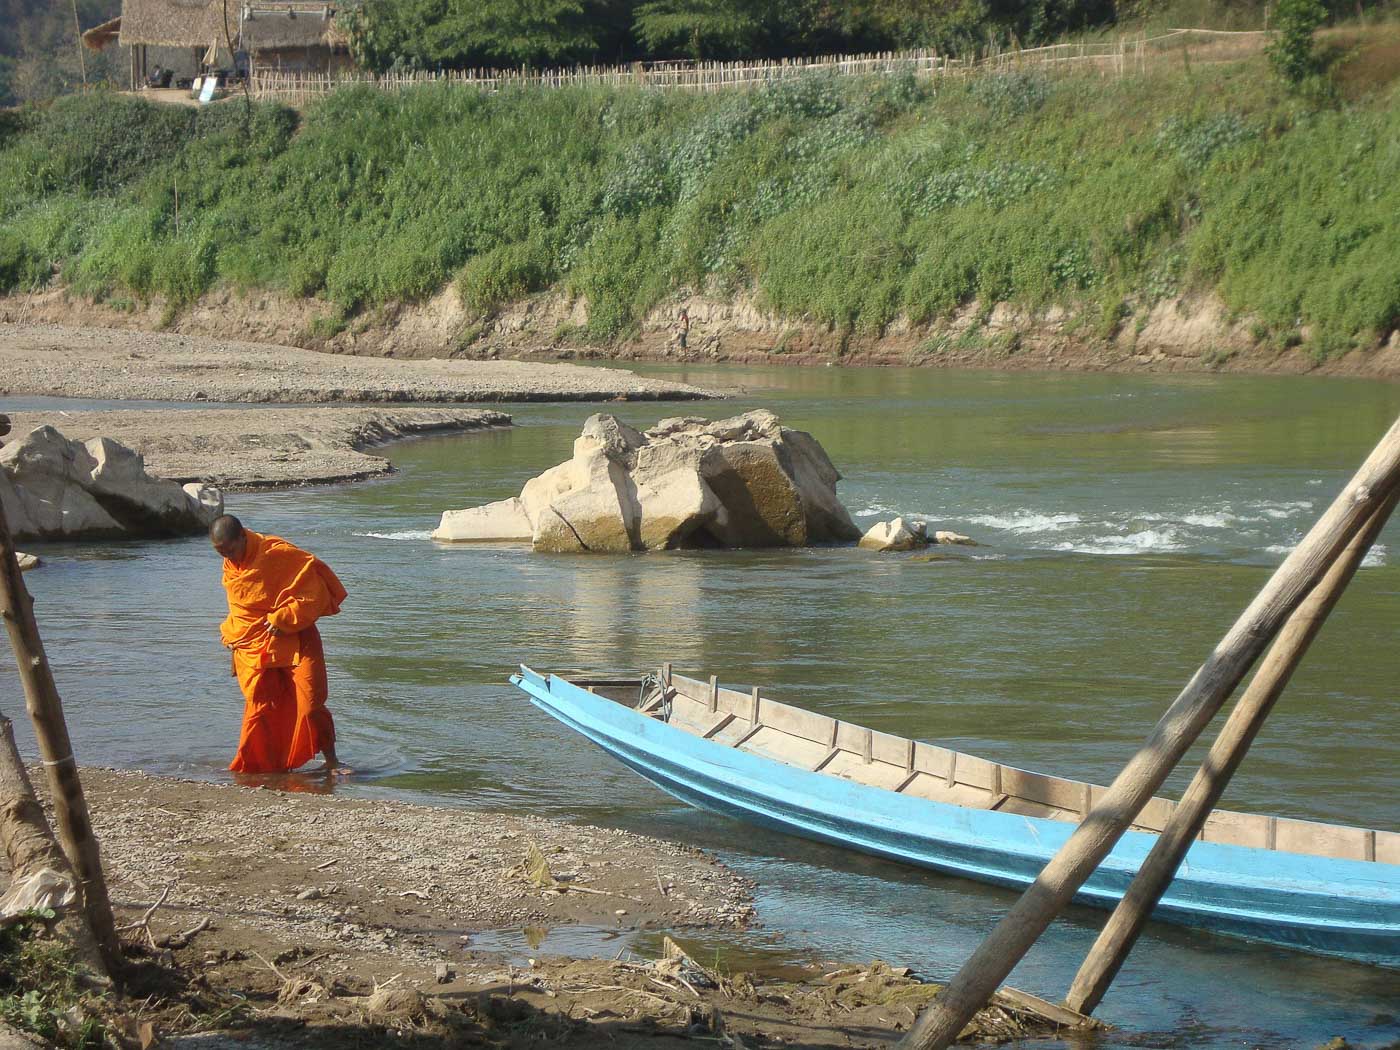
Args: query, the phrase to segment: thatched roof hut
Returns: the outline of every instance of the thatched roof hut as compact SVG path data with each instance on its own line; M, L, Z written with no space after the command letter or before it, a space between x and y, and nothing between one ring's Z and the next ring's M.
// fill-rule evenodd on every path
M266 3L250 4L242 6L241 31L242 47L251 53L263 51L321 47L345 49L349 40L334 20L334 7Z
M239 28L239 4L234 0L173 0L123 0L119 41L124 46L209 47L213 42L224 46L229 38L237 40Z
M121 26L121 16L117 17L93 27L83 33L82 40L85 46L94 51L101 51L107 46L117 40Z

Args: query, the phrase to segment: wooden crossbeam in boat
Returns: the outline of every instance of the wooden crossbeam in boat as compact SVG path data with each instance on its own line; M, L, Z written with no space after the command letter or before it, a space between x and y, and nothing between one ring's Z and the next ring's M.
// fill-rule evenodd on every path
M764 724L755 722L748 731L732 744L733 747L737 748L748 741L763 729L765 728Z
M911 771L905 778L895 789L896 793L901 793L920 775L920 771Z
M828 752L817 764L812 767L812 771L820 771L841 753L841 748L832 747Z
M729 725L737 717L732 713L727 713L720 718L702 734L702 739L709 739Z

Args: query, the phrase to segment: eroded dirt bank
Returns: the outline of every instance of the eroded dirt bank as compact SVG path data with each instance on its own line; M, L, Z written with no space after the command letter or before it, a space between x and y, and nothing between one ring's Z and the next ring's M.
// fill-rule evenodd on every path
M1009 304L969 304L951 317L923 326L898 320L877 335L769 315L748 295L721 298L697 294L677 298L650 311L633 337L605 346L590 345L579 337L589 315L585 304L548 291L513 304L486 318L470 314L450 288L427 302L388 307L338 322L329 303L262 293L213 292L172 318L160 302L122 310L76 298L60 289L0 299L0 322L38 322L171 332L220 339L227 336L320 349L344 355L401 358L462 358L487 361L524 358L692 361L791 364L903 365L1014 370L1106 371L1135 373L1190 372L1349 375L1400 378L1400 333L1392 333L1383 345L1320 361L1306 349L1307 330L1298 330L1282 343L1210 296L1183 297L1131 308L1112 320L1055 307L1032 311ZM677 345L676 326L682 308L688 311L692 327L685 351Z

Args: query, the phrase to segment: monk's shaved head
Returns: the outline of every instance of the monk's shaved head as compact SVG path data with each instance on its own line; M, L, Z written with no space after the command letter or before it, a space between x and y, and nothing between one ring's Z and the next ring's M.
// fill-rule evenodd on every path
M216 544L237 540L242 535L244 530L241 522L236 516L224 514L218 517L212 522L209 528L209 538Z
M241 561L246 550L247 538L242 524L238 518L231 515L221 515L212 522L209 529L209 535L212 547L222 556L235 562Z

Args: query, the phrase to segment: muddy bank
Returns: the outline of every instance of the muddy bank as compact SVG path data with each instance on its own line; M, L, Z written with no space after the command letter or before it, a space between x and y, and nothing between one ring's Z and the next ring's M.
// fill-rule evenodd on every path
M115 908L132 963L125 995L89 999L86 1008L128 1045L217 1048L384 1046L390 1042L419 1047L512 1046L548 1042L581 1047L659 1047L702 1039L732 1048L789 1042L814 1047L884 1046L900 1036L938 989L902 968L885 964L785 966L761 975L739 972L685 950L687 932L738 930L753 919L748 883L699 850L624 832L522 816L314 794L325 782L305 777L265 778L263 790L88 768L82 774ZM619 937L617 958L573 959L531 952L530 931L579 924L620 932L655 931L645 945ZM1004 1040L1048 1032L1048 1026L1010 1000L979 1014L974 1030L983 1039ZM486 930L525 930L524 952L475 944Z
M900 318L878 334L842 331L832 326L772 316L746 293L723 299L699 294L678 297L650 311L634 337L602 347L579 340L588 316L586 304L548 291L513 304L486 318L470 314L450 288L426 302L385 307L345 322L333 321L330 304L263 293L213 292L171 319L158 302L125 311L71 297L62 290L0 299L0 319L176 332L217 338L236 332L241 338L292 344L346 355L403 358L449 357L488 361L524 358L642 360L793 364L887 365L1028 370L1356 375L1400 379L1400 333L1393 333L1383 345L1320 362L1300 344L1309 333L1300 329L1282 343L1210 296L1184 297L1128 308L1114 320L1061 307L1029 311L1005 302L988 307L975 302L932 324L914 325ZM685 351L677 345L675 324L683 307L690 315L691 331Z
M77 410L52 409L9 413L17 436L48 423L75 441L105 435L143 454L148 472L182 482L201 481L232 491L358 480L392 473L391 461L364 451L396 440L429 434L463 432L510 426L511 416L494 410L455 408L375 408L320 406L302 409L283 409Z
M478 402L702 399L719 395L699 388L644 378L626 371L537 362L460 360L402 361L327 355L289 346L147 332L34 324L0 324L0 395L45 395L86 398L269 403L379 402Z

